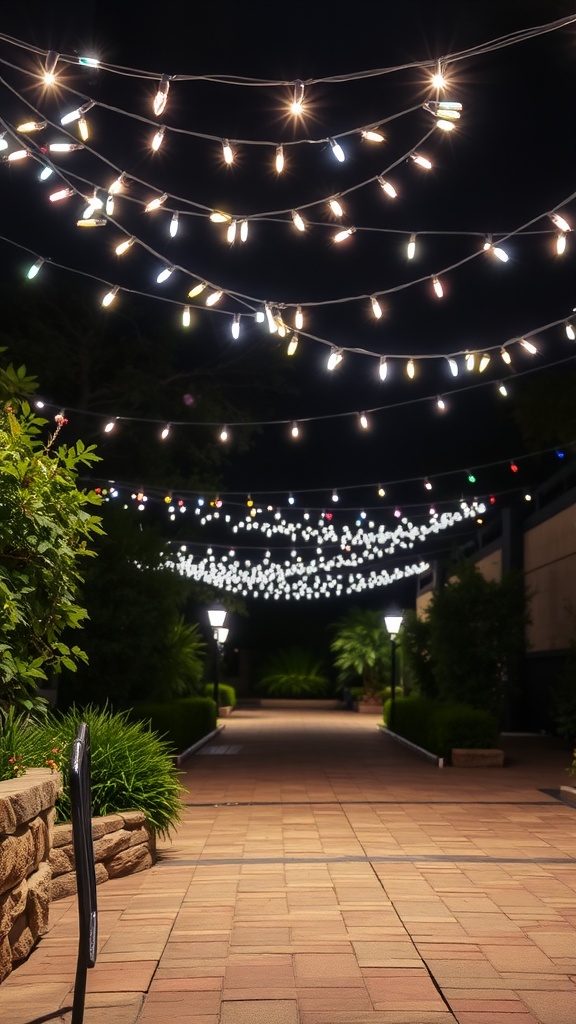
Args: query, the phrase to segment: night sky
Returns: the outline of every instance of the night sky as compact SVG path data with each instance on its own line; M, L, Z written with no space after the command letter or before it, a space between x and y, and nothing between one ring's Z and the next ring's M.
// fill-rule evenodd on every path
M49 203L52 182L39 183L37 162L0 166L0 235L24 248L0 242L6 277L24 276L32 253L88 275L81 284L94 299L86 317L108 317L107 339L113 347L116 309L129 302L158 334L161 366L163 330L177 328L188 289L198 279L215 283L227 293L211 313L198 298L191 331L182 338L182 359L191 379L182 396L182 421L193 423L196 359L204 365L241 357L253 391L251 419L286 421L263 427L245 454L236 443L243 428L230 423L230 457L222 485L234 509L248 496L285 507L292 492L300 509L330 510L343 521L364 508L379 521L391 521L396 506L420 520L430 504L496 494L500 504L515 500L556 467L554 455L529 460L508 402L496 390L503 380L512 398L525 373L562 360L571 368L574 349L563 328L576 303L574 284L575 238L569 233L565 255L556 255L556 232L547 212L557 209L575 225L573 117L575 87L576 27L571 27L448 64L448 88L439 96L464 105L455 132L442 133L422 104L433 97L429 67L306 86L307 117L297 123L285 113L292 85L251 87L204 81L172 82L166 110L158 119L150 112L157 81L68 66L65 78L71 89L118 110L89 110L90 146L108 165L86 150L57 159L59 167L106 189L120 167L131 178L130 195L135 201L169 192L166 208L145 216L141 204L119 199L114 221L102 230L80 231L75 226L83 200ZM576 14L576 3L449 3L359 4L339 14L330 3L278 7L267 3L183 5L45 3L13 7L2 19L1 31L44 50L95 55L107 63L157 74L236 76L292 82L432 61L511 32ZM0 114L11 125L31 117L24 98L54 122L79 102L62 92L45 97L17 68L33 66L31 55L0 40ZM292 330L296 304L302 304L305 322L295 357L286 357L286 342L253 321L265 302L272 303ZM221 209L249 222L249 240L228 244L226 226L211 224L204 213ZM459 354L459 377L452 377L446 356L467 351L493 356L485 373L467 373ZM488 252L446 273L441 272L481 249L486 237L508 235L505 265ZM103 281L143 293L102 312ZM163 259L138 246L121 261L112 254L116 242L135 235ZM221 144L183 133L187 131L231 140L238 157L230 168L223 163ZM539 351L535 357L522 350L517 340L556 320L560 324L532 339ZM182 132L168 131L160 151L151 153L151 120ZM43 267L57 289L76 286L72 272ZM357 128L382 124L384 144L362 141ZM330 374L325 366L332 347L344 349L342 364ZM275 389L267 375L271 360L281 369L285 387ZM285 146L286 170L279 176L274 169L275 145ZM395 184L399 197L388 199L375 179L378 174ZM290 210L300 209L310 226L301 234L292 225ZM417 167L408 154L421 151L434 163L430 172ZM328 211L327 201L338 195L346 211L341 221ZM181 210L178 236L170 239L168 227L173 209ZM340 138L347 160L335 160L328 138ZM159 269L181 266L163 286L155 283ZM129 483L154 490L155 479L130 480L128 465L122 470ZM333 243L334 233L350 226L357 230L342 244ZM416 234L416 258L408 261L405 248L411 232ZM384 316L374 319L370 297L379 293ZM241 313L239 340L231 338L232 314ZM300 420L301 436L296 443L289 437L291 420ZM388 380L379 380L379 356L388 358ZM445 298L435 298L431 279L439 274ZM408 380L405 360L415 356L416 379ZM503 364L498 348L509 347L513 365ZM370 429L361 430L357 414L367 410ZM162 408L149 408L149 418L163 420ZM422 488L425 477L434 482L432 497ZM236 140L265 140L268 146L248 145ZM438 395L447 402L444 414L435 407ZM386 498L377 498L376 484L386 485ZM52 396L73 406L75 395ZM331 496L335 487L341 497L336 511ZM117 457L110 440L103 451Z

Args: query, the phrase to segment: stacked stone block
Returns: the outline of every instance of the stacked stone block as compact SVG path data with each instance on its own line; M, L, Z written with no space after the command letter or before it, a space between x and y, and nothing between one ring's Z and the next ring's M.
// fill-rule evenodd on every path
M133 810L92 819L96 879L97 885L110 878L128 875L151 867L155 858L155 835L146 822L144 812ZM50 852L49 861L52 875L51 898L55 900L77 893L71 825L64 824L55 826L53 837L53 846Z

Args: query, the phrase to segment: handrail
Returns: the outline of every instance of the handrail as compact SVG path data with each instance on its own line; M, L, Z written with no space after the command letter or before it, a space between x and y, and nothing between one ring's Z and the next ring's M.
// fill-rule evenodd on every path
M72 1016L72 1024L82 1024L84 1015L87 969L95 966L97 955L97 903L91 813L91 767L89 729L85 723L80 723L72 748L70 768L70 785L72 812L72 826L78 901L79 927L79 941Z

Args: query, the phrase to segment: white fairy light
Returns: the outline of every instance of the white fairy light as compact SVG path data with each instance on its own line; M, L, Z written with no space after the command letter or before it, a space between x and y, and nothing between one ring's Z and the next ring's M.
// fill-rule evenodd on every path
M535 345L531 342L525 339L520 339L520 345L527 351L532 355L538 354L538 350Z
M411 233L407 247L407 256L408 260L412 260L414 258L416 250L416 233Z
M222 151L224 160L227 165L231 165L234 161L234 152L229 140L226 139L222 141Z
M560 231L565 234L571 231L571 226L567 220L563 216L556 212L548 214L552 222L558 229Z
M557 235L556 242L556 249L557 255L562 255L565 253L567 245L567 237L566 233L561 232Z
M435 293L438 298L442 298L444 294L443 287L441 282L438 277L439 276L434 276L432 279L433 288Z
M344 210L339 199L334 197L329 202L329 207L331 211L336 217L340 218L344 216Z
M406 369L407 374L410 379L414 379L415 375L415 365L414 361L411 357L407 362Z
M506 387L501 381L498 385L498 390L500 394L504 397L508 396L508 392Z
M27 272L26 276L30 281L36 277L45 261L43 258L39 258L35 263L31 265Z
M490 362L490 356L485 352L480 359L479 366L478 368L480 373L484 372Z
M379 362L379 376L381 381L386 380L388 368L386 358L387 357L381 356Z
M174 211L170 222L169 231L171 237L175 237L177 235L179 228L179 211Z
M341 350L333 346L330 353L327 363L327 370L332 371L342 362L343 356L342 348Z
M161 195L156 197L149 202L144 208L144 213L153 212L158 209L166 202L169 194L165 193Z
M340 243L348 238L356 232L356 228L352 226L347 229L343 230L339 232L333 236L333 241L336 243Z
M294 323L295 323L295 328L299 331L303 329L303 312L301 306L297 306Z
M295 334L293 334L288 344L287 349L287 355L292 356L296 353L298 346L299 341L298 340L298 336Z
M109 307L115 299L119 290L119 286L113 286L104 296L101 301L101 305L105 308Z
M165 135L166 130L166 126L163 125L157 130L152 139L151 143L151 147L154 152L157 152L160 148L163 142Z
M275 168L277 173L280 174L283 172L285 165L284 150L282 145L276 146L275 157Z
M568 320L565 325L565 331L568 339L572 341L576 340L576 331L572 323L571 324Z
M294 225L300 232L304 232L306 230L306 226L304 221L301 215L297 210L292 210L292 220Z
M116 255L122 255L132 247L136 240L134 236L125 240L118 245L115 249Z
M191 321L191 317L190 306L184 306L182 313L182 326L186 328L190 326Z
M451 357L446 357L449 365L450 371L453 377L457 377L459 372L458 364L455 358Z
M166 106L170 84L169 76L163 74L158 84L158 88L153 101L153 111L156 116L160 116L163 112Z
M331 137L328 141L333 154L335 158L338 162L345 162L345 154L339 142L338 142Z
M205 300L205 304L210 307L214 305L219 301L223 294L223 291L217 290L209 294Z
M381 305L377 297L374 294L371 298L371 302L372 312L375 318L378 319L382 318L383 313Z
M413 161L415 163L422 168L428 170L432 169L432 164L430 160L422 155L417 153L411 153L410 157Z
M380 175L378 175L377 180L380 186L384 192L389 198L394 199L396 198L398 193L394 185Z
M164 283L174 273L175 267L173 266L168 266L163 269L158 275L156 279L158 284Z
M233 317L231 328L232 337L236 340L239 338L240 330L240 314L236 313Z
M248 237L248 219L243 219L240 223L240 239L241 243L246 242Z
M385 136L380 132L373 129L361 131L361 137L365 140L371 142L380 143L385 141Z

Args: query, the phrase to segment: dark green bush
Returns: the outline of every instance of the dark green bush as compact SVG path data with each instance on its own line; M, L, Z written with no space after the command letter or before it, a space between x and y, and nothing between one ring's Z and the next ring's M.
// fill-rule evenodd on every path
M235 707L236 703L236 692L234 687L228 684L219 683L218 688L219 707ZM204 689L204 695L212 699L213 695L214 683L206 683Z
M330 685L321 661L308 651L298 648L291 648L278 651L268 659L258 685L259 691L272 698L322 698L327 695Z
M464 704L444 703L418 698L397 698L395 709L395 731L417 745L439 756L448 757L452 747L474 749L494 747L498 737L499 729L496 717L487 711L472 708ZM384 707L384 720L389 721L391 701L387 701Z
M216 726L216 708L213 700L207 697L188 697L161 703L148 702L134 706L129 712L129 717L133 720L150 722L151 728L165 738L169 750L176 754L182 752L211 732Z

